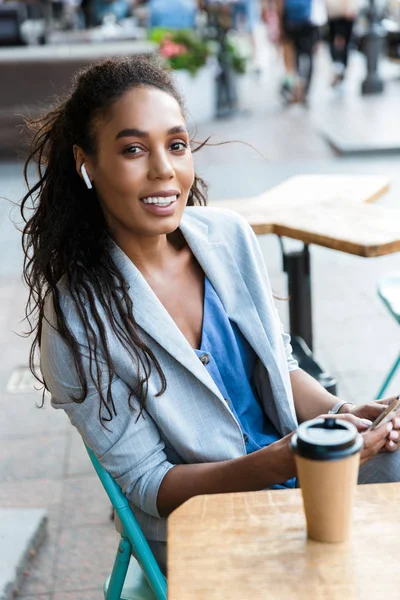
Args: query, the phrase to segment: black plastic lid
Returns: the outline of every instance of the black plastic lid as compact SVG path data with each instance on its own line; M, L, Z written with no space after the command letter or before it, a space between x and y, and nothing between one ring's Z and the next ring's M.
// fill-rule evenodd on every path
M328 418L319 418L302 423L292 437L291 442L291 446L293 451L300 456L311 459L324 461L331 460L338 460L351 455L361 450L363 443L362 437L358 432L354 425L342 419Z

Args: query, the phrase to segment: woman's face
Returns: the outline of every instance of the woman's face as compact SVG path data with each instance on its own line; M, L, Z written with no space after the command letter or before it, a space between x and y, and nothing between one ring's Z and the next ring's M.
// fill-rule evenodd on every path
M194 169L186 124L179 105L175 99L167 93L155 88L142 86L128 91L112 106L108 118L99 120L95 128L97 150L95 159L90 162L91 176L106 219L113 235L116 240L131 234L138 236L156 236L173 232L179 225L194 178Z

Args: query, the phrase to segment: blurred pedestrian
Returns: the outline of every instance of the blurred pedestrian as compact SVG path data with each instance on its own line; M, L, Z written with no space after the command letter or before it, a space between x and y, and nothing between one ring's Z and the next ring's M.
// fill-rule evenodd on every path
M251 50L251 59L255 72L259 73L260 69L257 63L257 43L255 29L260 17L260 0L237 0L236 2L232 2L232 17L236 30L245 32L248 36Z
M149 7L149 27L161 27L171 29L191 29L195 27L196 16L197 12L197 5L196 0L150 0L148 5Z
M265 24L267 32L267 37L270 43L275 46L279 46L281 41L281 22L276 5L275 0L261 0L261 21Z
M280 10L282 22L282 34L283 56L286 73L281 88L282 97L288 102L296 102L307 103L312 79L314 64L314 55L317 43L320 38L320 29L327 21L326 5L324 0L279 0L282 4Z
M329 46L333 64L334 71L332 81L332 86L335 87L342 83L345 77L346 71L348 65L349 47L351 40L354 23L357 14L358 4L358 0L326 0L327 4L329 31Z
M126 0L92 0L93 20L93 25L99 25L104 23L111 17L113 18L113 22L117 22L120 20L128 17L130 13L130 6Z

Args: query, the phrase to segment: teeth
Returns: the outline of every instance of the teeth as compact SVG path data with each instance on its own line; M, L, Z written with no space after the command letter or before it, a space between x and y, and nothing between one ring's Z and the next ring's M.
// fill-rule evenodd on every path
M167 206L178 199L176 195L173 196L167 197L154 197L144 198L142 199L144 203L149 204L154 204L160 206Z

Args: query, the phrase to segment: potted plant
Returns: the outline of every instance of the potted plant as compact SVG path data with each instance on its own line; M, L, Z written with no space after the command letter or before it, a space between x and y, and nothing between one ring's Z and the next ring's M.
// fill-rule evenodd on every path
M153 28L149 34L149 39L159 45L159 53L167 62L172 70L178 86L185 100L189 115L197 123L211 119L216 115L217 99L216 79L220 71L220 67L217 59L218 47L214 41L204 39L192 29L179 29L173 30L162 28ZM234 72L238 74L244 74L246 66L246 59L238 50L233 42L229 41L227 48L230 63Z
M210 45L192 30L183 29L171 30L160 28L153 28L149 35L150 40L159 44L160 50L160 54L169 64L172 69L177 70L185 70L194 76L200 69L206 65L207 61L211 54Z
M153 28L149 34L149 39L159 44L159 52L173 71L173 75L185 101L188 112L188 116L198 123L212 119L215 115L216 97L215 85L216 69L215 59L213 59L210 45L193 30L183 29L172 30L161 28Z

